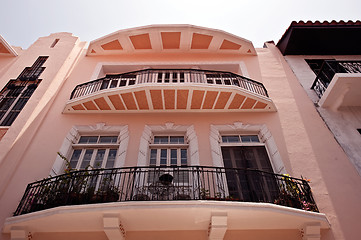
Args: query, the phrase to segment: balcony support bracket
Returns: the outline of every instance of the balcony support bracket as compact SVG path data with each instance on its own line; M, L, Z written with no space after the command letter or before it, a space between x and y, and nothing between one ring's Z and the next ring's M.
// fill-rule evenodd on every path
M301 229L302 237L303 237L302 240L319 240L321 239L321 235L320 230L321 228L319 223L308 223L304 225L305 226Z
M118 214L112 214L106 213L108 214L104 214L103 217L104 231L108 238L108 240L125 240L126 233L124 228L119 218Z
M224 236L227 230L227 212L212 212L211 217L211 218L208 230L208 239L211 240L219 240L224 239Z

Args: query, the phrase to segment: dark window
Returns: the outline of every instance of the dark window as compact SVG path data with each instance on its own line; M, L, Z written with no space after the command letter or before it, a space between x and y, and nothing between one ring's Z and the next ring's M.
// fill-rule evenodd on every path
M26 67L18 77L16 80L10 80L5 87L1 90L0 95L0 126L10 126L14 121L28 101L37 87L41 81L38 78L45 68L42 66L48 57L39 57L35 62L32 67Z
M361 129L357 129L357 130L361 135Z

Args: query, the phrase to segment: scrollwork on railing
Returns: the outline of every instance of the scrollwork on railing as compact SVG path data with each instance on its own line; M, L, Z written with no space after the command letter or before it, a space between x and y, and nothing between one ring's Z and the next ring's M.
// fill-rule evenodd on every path
M265 172L258 170L193 166L171 167L137 167L72 171L62 175L49 178L29 184L14 215L19 215L51 208L60 206L111 202L140 201L160 201L193 200L237 201L246 202L266 202L313 211L318 211L308 184L304 179L298 179L283 175Z
M329 84L331 83L332 79L336 73L361 73L361 61L343 61L329 60L325 60L322 65L320 70L311 88L312 89L314 89L319 98L321 98L326 90Z

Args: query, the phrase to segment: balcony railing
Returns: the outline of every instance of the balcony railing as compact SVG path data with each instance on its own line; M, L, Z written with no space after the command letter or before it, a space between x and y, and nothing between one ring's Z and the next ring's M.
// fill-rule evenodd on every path
M322 65L320 70L311 88L312 89L314 89L318 96L321 98L336 73L361 73L361 61L343 61L329 60L325 60Z
M60 206L97 203L133 201L165 201L188 200L206 200L252 202L260 202L277 204L312 211L319 211L313 199L310 187L306 180L293 178L288 176L265 172L259 170L193 166L175 167L136 167L74 171L54 177L49 178L29 184L21 201L14 214L19 215Z
M227 72L186 69L149 69L114 75L107 75L106 77L85 83L76 86L71 95L70 99L73 99L91 94L92 93L107 89L118 88L141 84L185 84L189 83L194 84L224 85L235 86L240 88L263 96L268 97L268 93L263 84L239 75L229 72Z

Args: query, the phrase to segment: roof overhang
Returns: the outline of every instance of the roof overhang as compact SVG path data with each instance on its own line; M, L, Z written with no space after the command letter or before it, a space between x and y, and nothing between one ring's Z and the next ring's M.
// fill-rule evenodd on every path
M14 48L9 44L7 42L0 34L0 56L14 56L14 57L18 56L18 55Z
M334 21L330 22L324 22L320 23L319 21L313 22L310 21L306 22L301 21L299 22L292 22L291 24L277 44L278 47L283 55L361 55L361 21L354 22L350 21L346 22L342 21L338 22Z
M124 88L115 88L103 90L81 97L74 99L68 101L63 112L66 113L134 113L157 112L258 112L272 112L276 111L276 107L271 99L234 86L226 85L214 85L196 84L192 83L188 84L144 84L140 86L135 85Z
M361 73L336 73L318 103L322 107L329 107L335 109L342 107L356 106L361 107Z
M315 224L321 229L329 229L330 225L325 215L321 213L312 212L266 203L257 203L235 202L203 201L200 200L196 201L123 202L99 204L67 206L59 207L9 218L6 221L3 228L3 233L9 233L13 230L20 229L25 229L30 232L88 232L105 231L109 230L111 222L115 222L113 230L119 231L120 228L125 231L146 231L201 230L208 231L214 217L221 216L223 231L227 230L286 229L302 229L308 224Z
M190 25L152 25L141 27L121 30L105 36L91 42L87 52L87 56L132 54L137 53L155 53L159 52L166 53L179 53L183 52L198 53L236 54L243 55L256 55L256 52L251 41L242 38L223 31Z

